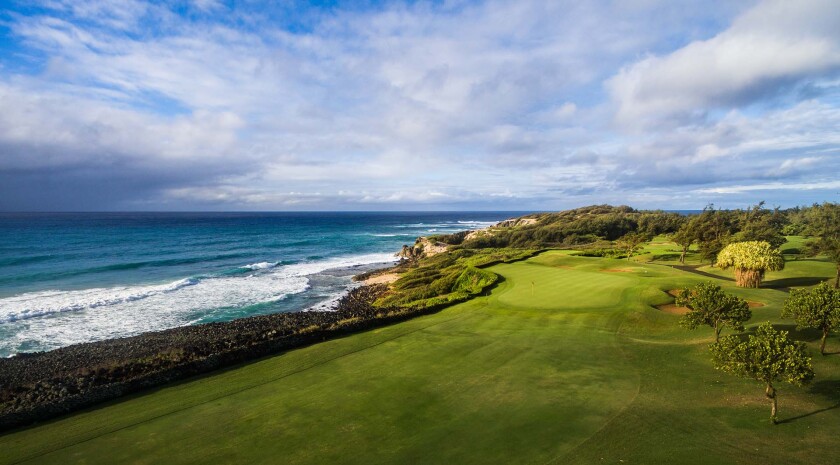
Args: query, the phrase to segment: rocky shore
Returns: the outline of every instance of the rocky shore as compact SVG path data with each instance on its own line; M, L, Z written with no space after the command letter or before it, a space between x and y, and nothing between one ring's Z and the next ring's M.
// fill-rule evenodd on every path
M147 333L132 337L75 345L47 352L20 355L0 360L0 431L47 419L147 388L261 357L352 333L401 321L422 314L432 313L443 308L405 309L374 307L373 302L388 288L386 284L356 287L339 300L334 311L317 311L273 314L240 319L228 322L203 324Z

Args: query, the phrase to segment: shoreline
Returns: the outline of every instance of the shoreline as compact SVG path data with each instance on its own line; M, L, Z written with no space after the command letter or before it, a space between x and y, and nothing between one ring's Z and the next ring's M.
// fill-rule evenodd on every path
M118 317L126 319L125 323L118 325L114 319L110 325L101 325L102 317L114 302L105 297L105 303L84 301L78 305L69 298L65 304L69 310L63 308L31 311L15 311L15 301L9 308L0 298L0 324L8 324L13 332L27 324L28 320L36 321L56 315L61 322L75 314L87 312L95 318L93 327L100 330L88 333L82 325L67 326L80 331L70 331L69 334L83 334L83 336L49 339L50 333L42 330L30 337L31 344L23 345L11 338L0 347L0 359L35 353L52 351L73 345L137 336L144 333L215 322L226 322L248 317L278 313L289 313L333 310L339 299L360 284L354 279L357 275L392 267L398 262L391 251L338 257L343 263L327 267L336 258L282 265L283 267L320 266L315 272L284 276L282 266L276 266L281 276L279 284L269 283L262 286L280 286L276 298L244 305L239 309L214 315L211 301L194 316L184 317L182 309L177 303L152 304L153 314L140 318L142 307L131 313L122 308ZM70 295L91 290L106 294L128 293L128 298L121 295L113 299L119 305L146 301L131 294L134 289L150 289L151 300L169 299L169 290L188 291L192 288L216 281L228 279L222 273L204 276L170 277L151 281L111 283L93 288L37 291L16 294L10 297L30 306L26 298L43 294ZM273 276L272 272L257 267L236 276L237 280L244 275L246 281L253 274L255 280ZM286 289L287 282L305 281L299 289ZM166 311L177 315L171 319L160 318ZM366 261L372 255L378 256L375 262ZM361 258L360 263L351 263L355 258ZM262 306L252 312L248 307ZM255 265L237 267L241 270ZM142 319L144 324L134 325ZM195 302L206 302L195 298Z
M229 321L186 326L144 333L134 336L72 345L44 352L20 354L0 360L0 433L49 419L131 393L271 355L353 333L395 323L421 315L436 312L449 305L415 309L373 307L373 302L389 287L385 284L363 284L347 291L330 311L301 311L241 318Z
M434 313L472 297L467 297L423 307L374 307L374 303L411 266L414 256L395 255L403 259L389 265L384 263L365 265L373 268L352 276L353 282L334 303L295 311L239 318L228 321L197 324L147 332L127 337L75 344L43 352L21 353L0 360L0 433L16 429L157 386L184 379L346 335L396 323L419 316Z

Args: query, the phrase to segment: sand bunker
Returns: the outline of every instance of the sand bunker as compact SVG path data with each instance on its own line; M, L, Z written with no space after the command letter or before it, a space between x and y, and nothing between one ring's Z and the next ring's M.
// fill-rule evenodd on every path
M633 269L605 269L600 271L611 273L627 273L637 271Z
M665 304L654 306L658 309L666 313L678 315L683 315L689 312L690 308L679 306L673 303ZM757 308L765 306L763 302L747 301L749 308ZM679 289L674 289L666 291L671 297L676 297L681 290Z
M674 304L664 304L662 305L657 305L656 308L666 313L678 315L685 315L690 310L686 307L681 307Z

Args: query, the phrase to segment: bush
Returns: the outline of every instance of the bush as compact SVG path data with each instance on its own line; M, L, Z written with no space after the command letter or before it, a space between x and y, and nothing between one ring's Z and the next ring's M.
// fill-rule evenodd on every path
M536 250L510 249L472 249L456 248L447 252L422 259L414 268L407 271L393 284L391 289L376 301L375 305L381 307L422 308L464 300L480 293L499 279L497 274L480 268L495 264L527 258L535 254Z
M451 291L458 292L465 292L469 294L478 294L491 285L497 282L499 277L494 273L469 266L460 274Z

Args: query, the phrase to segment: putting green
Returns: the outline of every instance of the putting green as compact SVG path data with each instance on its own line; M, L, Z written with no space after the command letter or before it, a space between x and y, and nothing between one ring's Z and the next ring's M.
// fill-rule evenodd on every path
M818 389L780 388L781 415L791 421L773 428L766 422L767 408L757 385L713 371L704 348L711 339L711 331L686 331L676 326L677 317L654 310L649 304L667 301L664 290L697 282L703 277L660 266L547 252L528 261L492 267L506 279L491 295L407 322L319 344L121 400L42 425L0 436L0 463L492 463L751 463L754 456L765 463L829 463L837 456L840 427L840 400L833 389L840 387L840 355L815 359ZM734 291L766 303L756 321L777 318L785 293L771 289ZM828 343L840 350L836 336ZM798 336L813 338L807 330Z

